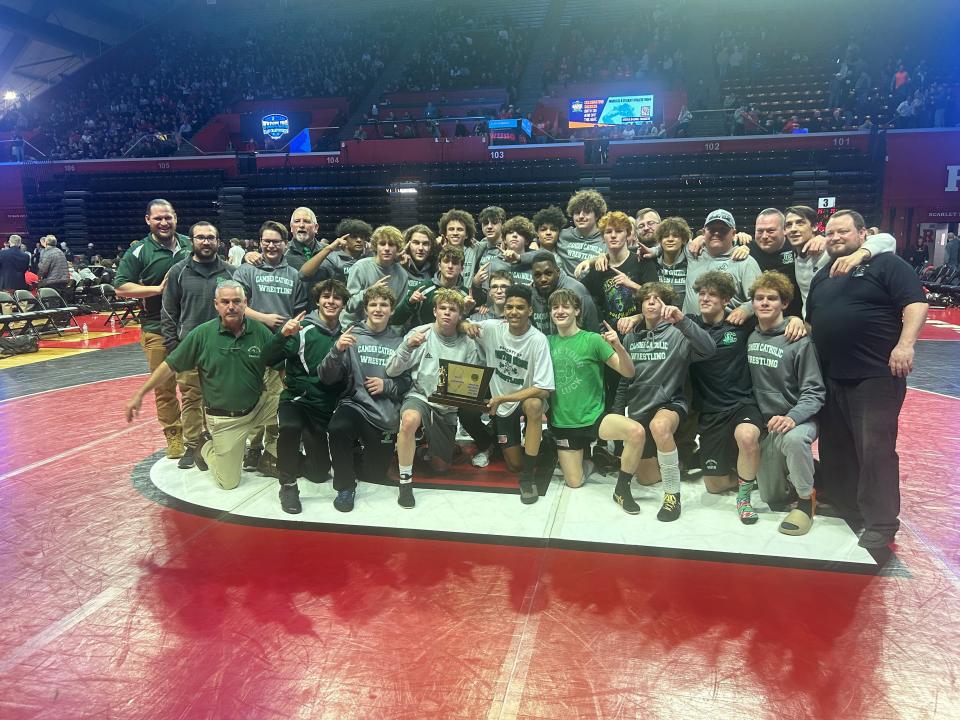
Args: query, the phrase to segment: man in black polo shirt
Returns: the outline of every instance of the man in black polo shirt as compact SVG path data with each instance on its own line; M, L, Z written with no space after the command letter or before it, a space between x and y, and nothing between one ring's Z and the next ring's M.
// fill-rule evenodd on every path
M132 244L120 261L115 278L116 291L119 296L144 299L144 310L141 316L141 344L147 359L149 369L153 371L165 360L167 353L161 332L161 308L167 273L174 263L189 256L191 249L190 239L176 232L177 215L170 202L163 199L155 199L148 204L145 219L150 231L146 237ZM175 377L157 386L155 396L158 419L166 436L168 458L180 458L185 453Z
M899 412L906 392L906 377L913 368L914 344L926 318L928 304L916 273L905 261L893 254L881 254L846 275L830 276L830 264L819 271L812 282L806 310L827 385L827 401L820 415L821 428L820 451L825 491L833 494L855 520L862 518L865 529L858 543L865 548L881 548L892 542L899 527L899 460L896 450ZM855 211L841 210L832 217L826 227L827 249L832 263L855 252L866 241L867 231L863 217Z
M210 300L219 284L232 278L234 268L218 256L219 237L217 229L210 222L202 221L193 225L189 232L193 249L192 255L174 264L170 269L162 297L161 320L161 332L166 353L173 352L187 334L200 324L217 317L216 309ZM181 413L185 451L178 464L179 469L187 469L195 466L194 453L204 427L201 390L198 372L194 369L180 374L176 378L181 397Z
M275 420L276 406L264 391L265 355L286 340L283 332L273 335L262 323L245 317L246 299L243 285L228 279L215 290L214 301L218 317L201 324L189 333L126 404L126 415L129 422L138 414L144 394L170 380L177 374L195 368L199 371L208 427L195 453L196 466L202 470L210 469L219 487L230 490L239 484L246 437L252 429ZM302 320L304 312L296 318Z

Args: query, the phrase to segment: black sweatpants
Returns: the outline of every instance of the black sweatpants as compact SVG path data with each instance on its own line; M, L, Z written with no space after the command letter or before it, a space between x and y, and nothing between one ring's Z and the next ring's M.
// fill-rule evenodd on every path
M472 438L479 452L486 452L494 442L495 424L492 419L490 426L484 425L482 418L482 413L478 411L461 408L458 411L458 418L463 428Z
M357 489L357 479L369 482L375 480L381 483L386 477L394 450L396 438L395 433L387 433L371 424L359 411L350 406L339 405L333 414L328 427L334 475L334 487L337 491ZM362 467L358 472L355 450L358 442L363 446Z
M900 492L899 487L899 459L896 449L899 413L905 396L906 379L891 376L849 381L826 380L826 402L820 414L820 466L823 471L823 490L838 500L855 518L860 515L866 528L886 533L895 532L899 529Z
M315 482L324 482L329 474L331 464L328 445L327 428L330 418L321 414L301 403L291 402L280 402L278 408L279 427L278 448L278 473L282 484L293 484L301 473ZM306 453L305 467L301 468L301 441Z

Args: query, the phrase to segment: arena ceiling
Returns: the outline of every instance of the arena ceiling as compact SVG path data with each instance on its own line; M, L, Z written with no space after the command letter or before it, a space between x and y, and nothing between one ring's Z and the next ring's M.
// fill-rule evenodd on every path
M12 92L29 97L37 94L125 39L156 18L156 4L143 0L0 0L0 95Z

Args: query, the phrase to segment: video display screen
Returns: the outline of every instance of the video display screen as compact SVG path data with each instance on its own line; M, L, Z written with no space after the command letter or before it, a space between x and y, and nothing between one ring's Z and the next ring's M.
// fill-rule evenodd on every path
M568 127L573 128L584 128L600 126L631 125L652 122L654 110L654 95L633 95L631 96L610 96L603 98L575 98L570 100L568 107Z

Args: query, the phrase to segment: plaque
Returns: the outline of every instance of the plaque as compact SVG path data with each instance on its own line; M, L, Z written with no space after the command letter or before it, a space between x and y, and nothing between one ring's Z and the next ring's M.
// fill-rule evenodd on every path
M494 372L493 368L445 359L439 359L439 377L436 391L427 398L430 402L467 409L482 411L486 409L490 381Z

